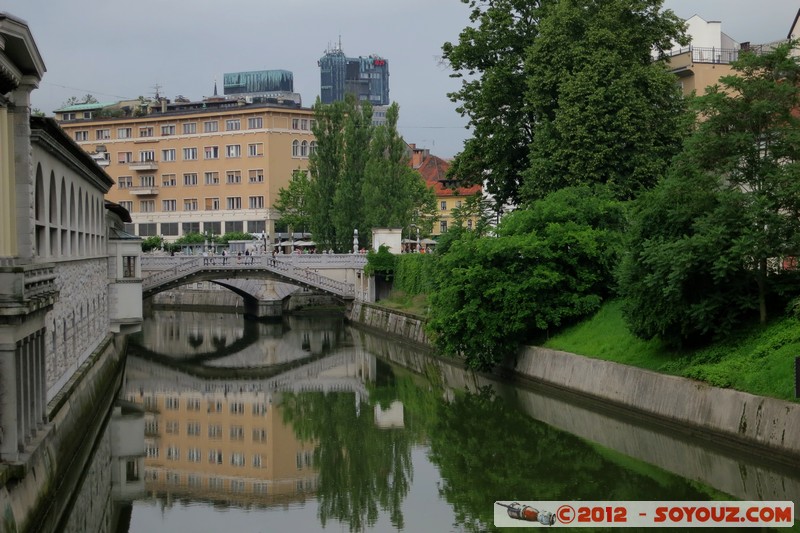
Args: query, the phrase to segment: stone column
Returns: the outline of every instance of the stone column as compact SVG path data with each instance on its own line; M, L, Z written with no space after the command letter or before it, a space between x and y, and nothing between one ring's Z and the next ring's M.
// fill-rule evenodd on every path
M11 127L13 135L14 167L14 177L15 185L14 198L16 207L14 211L16 220L17 256L25 262L29 261L34 255L34 233L35 229L34 214L34 198L35 194L33 160L30 138L31 134L30 121L30 97L33 90L38 87L38 79L33 76L23 76L22 82L11 94L11 104L8 109L11 116Z

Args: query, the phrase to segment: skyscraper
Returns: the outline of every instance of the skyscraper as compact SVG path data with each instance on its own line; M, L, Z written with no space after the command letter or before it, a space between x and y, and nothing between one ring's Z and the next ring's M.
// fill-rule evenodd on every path
M346 57L339 42L337 46L328 49L323 57L318 61L321 77L320 97L323 104L329 104L335 101L342 101L347 93L353 93L359 102L368 101L373 105L389 105L389 77L388 60L374 54L366 57L350 58Z

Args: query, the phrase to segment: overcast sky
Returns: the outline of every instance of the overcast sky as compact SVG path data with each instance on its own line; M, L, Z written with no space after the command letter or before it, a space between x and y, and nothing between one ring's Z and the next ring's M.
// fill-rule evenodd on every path
M223 72L286 68L294 73L294 89L303 96L303 106L311 106L319 93L318 58L341 36L342 48L349 58L377 54L389 60L390 99L400 104L400 129L407 142L415 143L445 158L459 153L469 130L445 94L458 88L458 82L449 77L450 71L440 64L442 42L455 40L468 22L468 7L457 0L166 0L2 0L0 10L27 21L48 69L42 83L33 95L33 105L49 115L71 96L93 94L100 102L154 95L157 84L161 95L171 98L181 94L193 100L212 95L215 78L221 94ZM721 20L723 31L738 41L767 42L785 38L800 6L800 0L666 0L665 6L684 18L697 14L707 20Z

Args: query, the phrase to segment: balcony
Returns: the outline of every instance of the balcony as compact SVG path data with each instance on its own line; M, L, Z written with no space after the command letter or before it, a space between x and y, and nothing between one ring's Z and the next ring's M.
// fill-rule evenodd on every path
M140 186L138 187L133 187L127 188L129 193L135 196L153 196L159 194L159 186Z
M128 163L130 170L135 171L153 171L158 169L158 165L157 161L153 160L148 160L144 161L132 161Z
M0 263L0 324L5 324L15 316L29 314L39 310L46 310L51 308L58 296L58 289L55 281L54 264L14 265L13 258Z

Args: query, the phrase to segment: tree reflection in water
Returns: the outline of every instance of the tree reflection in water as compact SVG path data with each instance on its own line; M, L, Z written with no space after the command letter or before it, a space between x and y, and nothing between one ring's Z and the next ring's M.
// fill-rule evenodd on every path
M401 429L381 429L375 424L374 410L361 403L354 393L310 393L284 394L282 408L285 422L292 425L299 440L316 442L314 461L319 473L318 497L320 522L323 527L332 519L347 523L352 531L361 531L375 524L381 510L388 513L391 523L397 530L404 527L402 503L408 492L412 479L411 441L409 434Z

